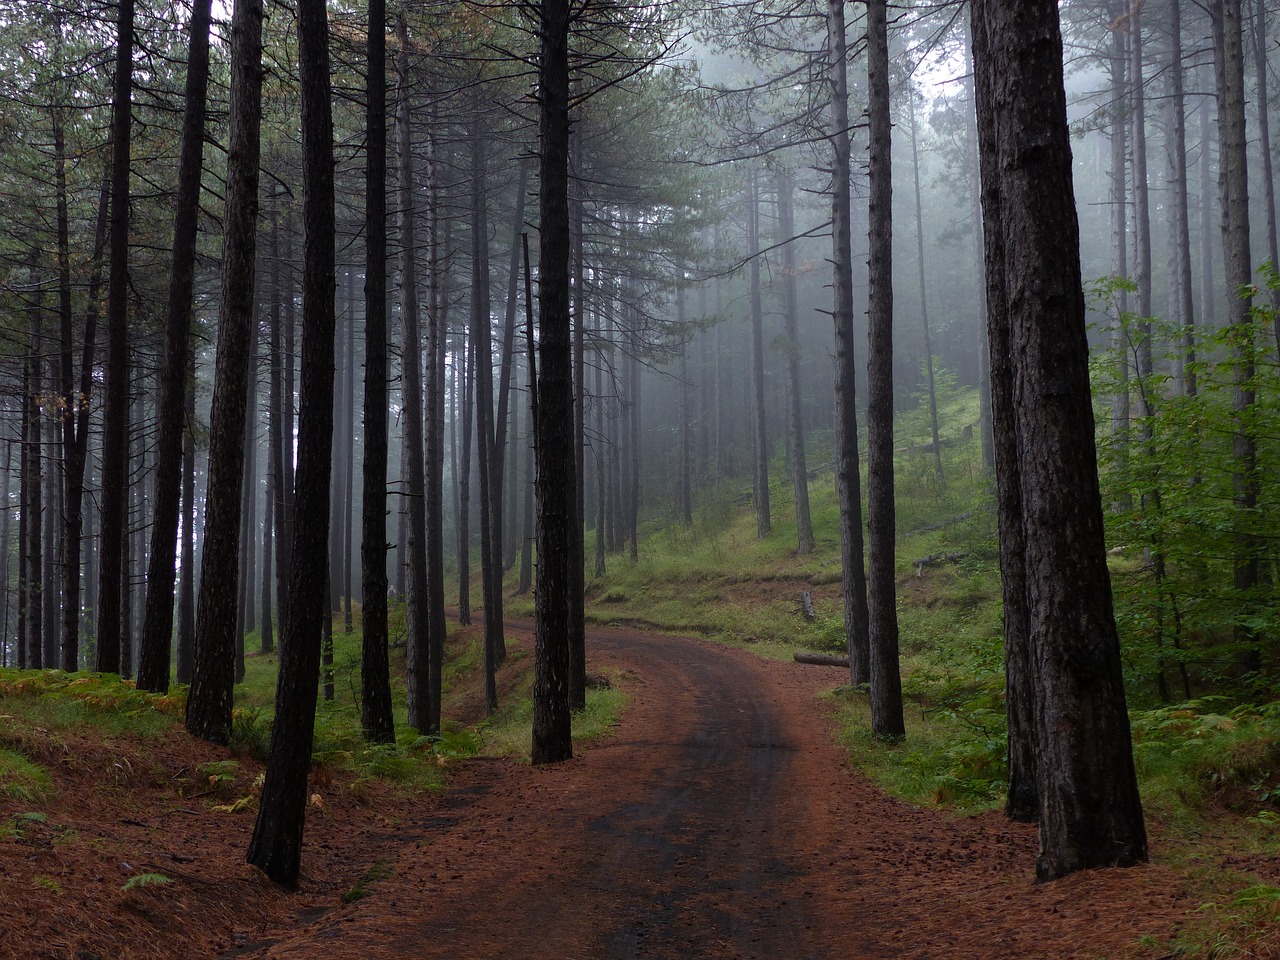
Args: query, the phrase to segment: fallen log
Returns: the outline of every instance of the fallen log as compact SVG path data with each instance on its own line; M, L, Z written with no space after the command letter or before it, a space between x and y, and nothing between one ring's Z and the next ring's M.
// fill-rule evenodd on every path
M801 593L799 600L801 611L806 621L811 622L816 621L816 614L812 600L811 592L805 591Z
M849 668L849 660L847 656L841 656L801 652L797 652L793 654L795 662L806 664L842 667Z
M967 551L960 551L951 553L930 555L917 559L914 563L917 577L922 577L924 568L950 563L957 563L969 555Z

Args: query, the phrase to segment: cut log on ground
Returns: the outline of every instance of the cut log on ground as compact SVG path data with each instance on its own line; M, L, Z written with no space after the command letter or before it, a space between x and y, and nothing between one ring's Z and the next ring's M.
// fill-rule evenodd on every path
M849 668L849 660L847 656L842 656L801 652L796 652L793 659L799 663L815 665L833 666Z

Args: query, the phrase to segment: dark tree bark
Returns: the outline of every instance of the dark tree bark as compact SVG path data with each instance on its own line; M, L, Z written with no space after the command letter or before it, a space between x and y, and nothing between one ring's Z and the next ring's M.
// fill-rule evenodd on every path
M117 15L117 43L112 115L112 149L110 253L107 312L106 400L104 408L101 473L97 647L97 671L118 673L120 657L120 612L126 488L126 460L128 405L128 336L127 325L131 118L134 0L119 0Z
M1170 0L1168 12L1169 47L1166 154L1172 191L1170 227L1170 243L1174 265L1173 278L1176 309L1174 313L1182 329L1181 350L1176 354L1175 373L1179 388L1186 396L1195 396L1198 388L1195 367L1195 307L1193 293L1189 216L1187 151L1181 10L1181 0Z
M1274 269L1280 269L1280 238L1278 232L1274 169L1271 144L1270 125L1269 69L1267 54L1267 0L1254 0L1254 23L1252 32L1257 83L1258 132L1261 158L1265 224L1267 239L1267 256ZM1270 305L1273 311L1273 329L1277 343L1280 348L1280 288L1274 287L1269 292Z
M195 564L196 560L195 531L195 357L189 355L184 404L185 415L182 490L182 563L179 584L179 614L176 665L176 675L178 683L189 684L192 676L195 638Z
M244 432L244 459L241 510L241 536L238 567L239 611L235 632L235 683L243 681L245 674L244 653L244 635L255 628L254 618L255 610L253 585L256 580L253 531L257 526L255 493L257 484L256 443L257 419L256 415L258 342L256 296L250 328L250 349L247 376L248 393L245 403Z
M469 625L471 621L470 581L471 577L470 546L470 518L472 463L472 437L474 402L473 392L475 363L474 338L464 333L461 348L461 368L460 375L461 397L455 392L455 405L461 401L461 411L456 428L458 443L455 475L458 501L457 526L457 559L459 583L459 624Z
M532 290L532 273L530 265L528 237L527 232L522 232L521 239L525 300L526 365L528 401L526 405L527 454L525 459L524 498L523 520L524 524L517 595L522 595L528 592L532 585L532 554L535 535L534 524L535 463L536 453L535 437L536 433L535 399L536 395L536 358L534 340L534 316Z
M1121 278L1128 276L1128 211L1127 168L1129 116L1129 96L1126 82L1128 58L1125 30L1113 29L1109 66L1111 87L1112 117L1110 136L1111 185L1110 190L1112 244L1114 275ZM1129 308L1127 290L1121 287L1116 294L1116 311L1112 331L1112 348L1116 359L1118 387L1112 401L1111 430L1120 459L1127 456L1130 416L1129 372L1130 368L1129 349L1121 320ZM1108 6L1108 17L1114 10L1123 16L1123 6Z
M408 627L406 676L408 695L408 725L427 735L438 731L438 679L430 674L425 493L421 367L422 349L417 274L416 207L414 193L408 63L409 51L407 23L402 13L396 24L402 52L398 62L397 116L396 120L401 258L400 274L402 386L403 401L402 440L406 451L407 473L405 478L408 516L408 568L407 595Z
M1008 315L1025 564L1037 694L1041 843L1036 877L1047 881L1089 867L1132 864L1146 859L1146 840L1134 768L1105 549L1087 364L1088 353L1062 64L1062 47L1057 4L1051 0L975 0L973 11L983 158L984 216L989 249L998 244L1003 268L988 278L1002 284Z
M1259 584L1258 546L1251 528L1255 525L1260 482L1255 431L1256 390L1254 384L1256 349L1250 289L1252 283L1242 29L1242 0L1226 0L1210 8L1214 36L1219 142L1219 190L1226 283L1229 296L1234 387L1233 394L1233 494L1237 527L1232 561L1234 586L1241 596L1241 609L1247 612L1253 603L1250 595ZM1237 669L1242 675L1257 671L1261 665L1257 631L1242 621L1234 627L1235 640L1241 652L1237 656Z
M799 313L796 280L795 252L791 242L795 234L793 204L794 181L789 171L782 171L776 177L779 242L783 244L781 251L781 264L783 288L783 348L786 373L787 415L793 491L794 495L798 553L804 556L813 550L814 544L808 488L808 476L799 361L800 351L798 327Z
M540 170L539 212L540 236L539 314L541 323L535 421L538 489L534 710L531 758L535 764L558 762L572 757L570 714L570 607L583 599L573 592L572 566L577 558L574 524L579 524L576 503L577 478L565 474L575 468L569 274L570 264L570 230L568 201L569 105L569 5L567 0L541 0L537 24L540 44L538 65Z
M1005 811L1010 820L1035 822L1040 810L1035 712L1037 696L1027 591L1026 554L1022 522L1021 486L1008 309L1005 282L1004 239L1001 229L1000 192L994 176L982 179L980 197L984 228L985 292L983 299L988 311L986 337L989 347L994 459L996 485L1006 682L1008 788ZM976 105L982 169L996 169L996 118L989 102L990 89L984 82L977 87ZM984 32L977 28L972 33L975 51L982 47ZM987 50L975 54L986 61Z
M586 188L581 129L570 126L570 172L576 171L580 179L577 191L570 194L570 228L572 292L573 415L576 496L574 500L576 519L571 528L574 544L574 557L569 568L571 579L569 613L570 673L569 678L570 709L575 712L585 709L586 680L585 621L584 617L585 575L585 333L585 204L583 194Z
M751 344L751 402L753 437L753 495L756 511L758 538L763 539L771 533L771 516L769 482L769 468L770 450L767 432L764 367L763 322L760 263L760 193L757 176L754 172L749 175L747 186L748 195L746 212L747 226L747 245L750 259L748 271Z
M891 128L886 0L867 0L867 28L870 203L869 207L868 416L868 516L870 532L868 586L872 727L876 737L893 738L904 736L894 573L896 529L893 468L893 347Z
M264 655L272 652L275 646L272 604L272 544L274 520L273 499L273 490L274 480L269 456L266 467L263 506L262 539L261 544L262 570L259 584L261 611L259 652Z
M212 0L195 0L189 24L189 40L182 143L174 218L173 248L165 341L165 358L160 374L160 395L158 403L157 469L153 524L147 579L147 595L140 649L137 682L140 689L161 692L168 690L173 623L175 566L179 516L184 435L186 383L202 170L209 64L209 40Z
M345 467L344 488L342 575L340 579L344 603L344 632L349 636L353 630L352 589L353 541L353 521L355 494L354 484L355 424L355 299L354 266L348 272L349 309L347 330L346 367L344 394L346 398L344 433L345 447Z
M975 333L979 343L979 427L984 469L994 471L997 465L993 421L993 386L990 381L990 345L987 333L988 313L986 298L987 286L983 279L984 239L982 231L982 204L980 182L979 144L975 108L966 119L967 155L972 185L973 254L976 273L976 308L977 323ZM973 62L973 37L969 18L963 17L963 26L965 41L966 85L971 103L976 102Z
M1220 292L1215 284L1213 266L1213 204L1211 200L1215 193L1212 174L1212 156L1215 151L1210 149L1215 128L1211 117L1211 98L1203 95L1200 99L1198 119L1201 147L1198 167L1199 181L1199 247L1201 282L1201 300L1200 311L1201 323L1208 328L1216 327L1216 314L1215 301ZM1202 71L1202 82L1212 86L1214 82L1212 65Z
M304 253L302 357L293 557L321 558L326 552L333 418L335 290L333 139L327 15L321 0L298 0L298 46L302 111ZM247 859L278 884L295 886L299 871L314 726L325 584L328 573L323 562L298 562L292 567L286 632L281 637L282 652L271 747L258 816Z
M678 521L685 526L691 526L693 522L692 444L689 371L688 360L688 342L682 342L679 347L677 380L678 378L678 463L676 483L676 511ZM676 324L680 336L684 336L686 320L685 313L685 282L683 265L679 264L675 290ZM597 516L597 526L601 522ZM597 391L597 403L600 398Z
M842 575L846 641L851 667L852 684L866 684L870 678L868 617L857 424L853 330L853 287L850 221L850 157L846 38L843 0L827 0L828 76L831 89L830 137L832 146L832 214L835 351L835 397L836 483L840 514Z
M93 371L99 295L109 210L109 178L104 180L100 193L86 314L84 322L81 373L78 392L74 380L72 292L71 285L69 221L67 198L65 140L61 110L55 112L55 137L61 344L61 379L62 401L59 420L63 461L63 515L61 553L64 581L64 602L62 607L61 666L71 672L79 667L80 641L84 473L87 451L90 398L93 388Z
M428 583L428 644L429 672L434 681L432 695L438 723L446 629L443 520L444 502L443 474L445 387L445 369L448 335L448 299L445 281L447 275L441 268L439 175L437 165L435 136L427 136L428 211L427 228L428 246L428 281L430 312L428 335L426 430L427 547ZM428 110L428 119L433 129L439 121L434 106ZM446 220L445 245L449 243L450 231Z
M386 498L388 447L387 276L387 229L386 13L384 0L369 0L368 62L366 87L365 282L365 362L363 407L362 522L361 559L362 597L361 723L366 740L376 743L394 743L394 723L389 675L387 544Z
M494 409L487 207L485 135L477 115L471 122L471 336L474 346L475 424L478 476L480 492L479 512L482 595L484 614L484 681L486 709L490 715L497 709L496 673L499 647L502 643L501 604L501 554L494 555L495 526L501 526L494 513L496 507L500 518L500 485L496 504L491 483L491 471L500 471L500 460L494 465L495 451L493 444Z
M249 358L252 344L262 76L261 53L262 6L260 0L237 0L232 21L232 79L226 213L224 223L222 302L211 416L203 546L192 681L187 703L186 726L191 734L224 744L230 728L236 652L236 607L227 600L236 597Z
M292 301L292 289L286 290L282 284L278 218L273 215L270 230L272 294L269 316L269 346L270 358L268 410L268 454L272 479L273 524L275 531L275 570L277 623L280 634L284 634L284 622L287 615L287 597L290 564L292 497L292 454L291 422L284 422L285 403L283 393L290 388L284 380L284 366L281 354L281 301L287 295Z
M23 518L26 526L25 609L27 668L40 669L46 666L43 623L44 606L43 601L44 572L43 563L43 494L41 421L39 396L42 388L39 357L41 349L43 308L40 278L33 267L30 274L32 285L31 304L29 308L29 340L25 363L24 386L25 433L23 447L26 464ZM119 655L114 672L119 672ZM34 265L36 257L34 251L31 258Z

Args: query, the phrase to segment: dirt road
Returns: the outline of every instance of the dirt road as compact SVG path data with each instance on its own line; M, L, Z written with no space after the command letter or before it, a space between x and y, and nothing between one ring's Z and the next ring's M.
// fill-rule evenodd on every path
M235 956L377 960L384 957L517 958L889 958L1045 958L1143 955L1136 941L1143 932L1167 932L1189 905L1171 873L1158 868L1095 872L1039 888L1031 882L1035 832L992 815L959 820L887 799L845 767L816 694L841 682L841 670L779 663L699 641L653 637L627 631L592 630L592 667L620 670L632 701L616 734L554 769L533 769L498 760L468 763L441 807L401 828L404 841L367 898L237 951Z

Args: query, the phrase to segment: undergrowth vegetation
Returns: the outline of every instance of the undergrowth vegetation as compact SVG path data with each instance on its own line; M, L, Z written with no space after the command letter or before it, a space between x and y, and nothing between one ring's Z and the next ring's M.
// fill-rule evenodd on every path
M1175 956L1228 956L1222 944L1247 942L1258 923L1277 916L1275 891L1248 872L1223 869L1222 852L1274 858L1280 850L1280 698L1266 671L1238 679L1230 666L1235 650L1223 639L1241 613L1214 622L1208 605L1193 602L1204 564L1179 566L1176 580L1154 583L1140 546L1157 519L1134 512L1108 515L1113 574L1138 772L1158 858L1183 864L1204 878L1206 909L1169 948ZM1004 800L1007 772L999 559L992 480L982 468L976 394L942 378L939 405L945 485L936 478L926 407L899 415L896 422L897 579L907 737L896 744L877 741L871 734L866 693L843 686L828 697L853 762L888 791L914 802L968 812L999 808ZM634 563L622 555L610 557L607 574L588 583L588 618L600 622L637 622L672 632L692 632L787 659L797 650L844 651L836 497L830 470L819 470L810 485L816 550L804 557L796 555L792 495L782 455L771 464L774 533L759 541L748 491L729 481L702 492L693 524L685 528L665 517L652 521ZM1130 483L1131 503L1141 499L1139 476L1105 477L1107 491ZM1173 406L1160 430L1187 432L1187 410ZM1269 616L1271 597L1254 596L1248 608L1251 616ZM1184 503L1179 514L1159 520L1165 535L1190 518ZM1195 665L1189 697L1180 682L1180 664ZM817 617L806 620L799 601L807 591ZM1220 367L1205 363L1201 373L1229 383ZM1201 548L1223 528L1198 530ZM1204 403L1222 416L1221 390ZM810 464L830 462L829 452L812 454ZM830 447L828 438L818 435L814 448ZM1183 460L1188 477L1197 466Z

